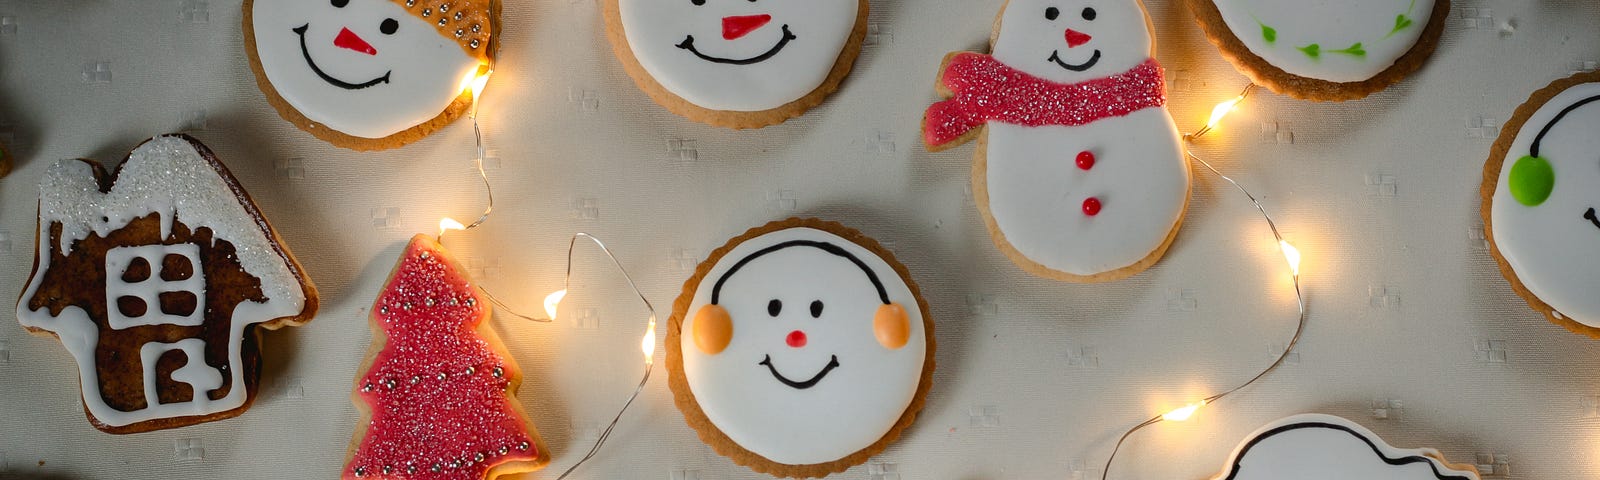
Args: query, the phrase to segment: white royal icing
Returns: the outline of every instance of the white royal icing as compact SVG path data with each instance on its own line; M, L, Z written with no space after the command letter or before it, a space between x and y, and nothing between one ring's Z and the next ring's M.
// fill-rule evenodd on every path
M896 271L873 252L836 235L812 228L789 228L746 240L723 256L696 287L689 313L682 326L685 377L700 407L715 426L743 448L780 464L809 465L838 460L870 446L887 434L911 404L921 380L927 338L918 301ZM790 247L757 257L728 278L721 290L720 303L733 317L732 339L725 350L709 356L693 345L694 313L709 303L714 283L736 263L760 249L794 240L822 241L841 247L863 261L881 280L891 301L902 305L909 318L910 332L906 345L893 351L879 344L874 335L874 315L882 302L866 274L848 259L811 247ZM798 390L779 382L761 362L769 355L774 369L792 380L808 380L826 367L835 355L839 364L812 387ZM785 337L798 329L808 338L804 347L792 348ZM779 317L769 316L768 305L773 298L784 302ZM820 318L811 317L808 306L815 299L824 304Z
M1390 67L1416 44L1430 19L1434 0L1213 0L1226 25L1248 49L1268 62L1290 74L1334 82L1357 82L1369 79ZM1355 56L1349 48L1357 44L1363 53ZM1272 29L1273 41L1269 41L1263 27ZM1316 56L1306 52L1312 44L1316 46Z
M1031 261L1051 270L1087 277L1136 264L1160 247L1180 220L1187 201L1191 174L1182 156L1179 133L1165 107L1142 109L1122 117L1104 118L1082 126L1022 126L991 121L987 128L985 184L974 187L986 189L988 213L1006 242ZM993 55L1008 66L1057 83L1075 83L1122 73L1148 60L1152 43L1144 10L1134 1L1067 2L1043 0L1012 0L1005 9ZM1086 63L1098 50L1100 59L1084 72L1069 71L1049 60L1053 53L1064 62L1076 65ZM1088 43L1068 48L1064 31L1069 28L1092 36ZM1090 217L1082 212L1083 201L1093 196L1103 205L1099 214ZM1095 155L1095 164L1088 170L1079 169L1074 160L1083 150ZM1057 20L1047 20L1044 12L1051 7L1059 8ZM1093 21L1084 20L1083 8L1094 8Z
M329 0L254 0L252 12L254 39L261 67L277 94L308 119L349 135L366 138L383 138L427 122L445 110L463 92L464 81L477 72L480 62L467 54L457 42L390 0L351 0L342 8L333 6ZM374 55L334 46L334 39L346 28L373 47ZM341 87L319 76L307 59L307 54L320 71L340 82L358 86L386 76L388 81L357 89ZM382 22L393 19L399 26L392 35L381 31ZM294 30L305 27L303 52L301 35Z
M1221 473L1213 480L1352 480L1478 480L1476 471L1454 469L1444 462L1438 451L1431 449L1404 449L1391 446L1373 432L1347 419L1324 414L1302 414L1278 420L1264 426L1247 437L1231 454Z
M1508 183L1513 165L1523 156L1528 155L1534 138L1559 112L1587 98L1600 95L1600 83L1584 83L1569 88L1553 97L1529 117L1512 142L1502 165L1491 208L1492 232L1497 249L1525 288L1563 316L1592 327L1600 327L1600 299L1596 287L1600 282L1600 227L1584 216L1591 209L1600 209L1600 165L1595 154L1600 148L1600 137L1593 134L1600 126L1600 102L1590 103L1572 110L1543 137L1539 153L1553 167L1555 179L1550 196L1538 206L1526 206L1512 197Z
M861 0L704 0L701 6L689 0L619 0L620 18L630 49L643 68L667 91L693 104L711 110L750 112L774 109L806 96L824 83L844 49L857 21ZM724 39L724 17L771 14L770 22L734 40ZM761 62L741 65L704 60L681 46L692 35L694 51L718 59L745 60L761 57L782 43L782 48ZM785 42L785 27L793 38Z
M99 422L115 427L161 418L212 414L237 408L247 400L241 351L246 328L259 322L301 314L306 299L300 283L265 232L265 226L248 213L233 190L189 142L180 137L156 137L132 151L108 193L102 193L90 165L78 160L62 160L47 171L40 183L37 268L19 302L16 313L22 326L53 331L78 363L83 403ZM100 392L95 351L100 332L86 310L70 305L53 317L47 308L29 310L28 301L39 289L50 266L53 251L70 256L76 243L92 234L105 236L128 225L132 219L159 214L164 237L170 234L174 220L194 229L210 228L216 240L225 240L235 247L236 259L247 273L258 278L266 302L243 301L234 309L229 337L228 369L233 387L224 398L211 400L199 386L221 385L204 372L203 356L182 341L170 346L144 346L141 357L160 354L159 349L180 348L188 354L191 363L173 374L175 380L196 386L194 402L155 404L138 411L119 411L106 404ZM60 244L49 242L51 226L59 224L63 233ZM180 282L179 287L204 298L204 291ZM159 280L160 264L152 262L152 276ZM196 278L201 278L202 266L196 261L193 265ZM153 389L154 382L147 374L145 386ZM115 299L109 299L108 310L116 310ZM183 253L176 245L164 251ZM132 319L130 325L149 323ZM122 273L107 273L108 280ZM147 361L144 366L147 372L153 365Z

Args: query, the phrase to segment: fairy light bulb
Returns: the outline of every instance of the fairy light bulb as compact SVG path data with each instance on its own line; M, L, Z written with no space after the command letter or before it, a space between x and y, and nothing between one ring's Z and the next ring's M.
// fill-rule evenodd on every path
M544 298L544 308L550 320L554 320L557 316L559 304L563 300L567 293L567 289L562 289L551 293Z
M656 317L650 316L648 323L647 330L641 341L641 350L644 356L645 365L653 365L653 356L655 351L657 338L656 333Z
M1291 269L1292 274L1298 278L1300 271L1301 255L1297 248L1286 241L1279 241L1283 254Z
M1206 124L1205 129L1209 130L1215 128L1220 122L1224 118L1235 109L1240 102L1244 100L1244 94L1220 103L1214 107Z
M477 102L480 97L485 87L492 70L490 70L471 78L469 87L471 91L473 101Z
M1180 422L1188 420L1197 410L1207 404L1204 400L1171 411L1166 413L1161 416L1162 420L1169 421Z
M441 237L447 232L453 230L460 231L465 229L465 225L449 217L443 217L439 222L439 237Z

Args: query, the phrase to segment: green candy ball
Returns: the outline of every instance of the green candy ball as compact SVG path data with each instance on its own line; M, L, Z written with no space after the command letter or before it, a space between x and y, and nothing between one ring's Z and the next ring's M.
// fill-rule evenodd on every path
M1509 185L1511 195L1520 203L1527 206L1537 206L1545 202L1553 190L1555 175L1551 164L1543 158L1531 156L1524 156L1515 162L1510 172Z

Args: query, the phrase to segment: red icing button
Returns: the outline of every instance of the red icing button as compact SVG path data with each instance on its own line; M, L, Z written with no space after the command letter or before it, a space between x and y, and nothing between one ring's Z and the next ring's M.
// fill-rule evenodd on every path
M1070 29L1065 30L1065 39L1070 49L1088 42L1093 38L1090 35Z
M767 14L761 14L759 15L731 16L722 18L723 30L723 38L727 40L732 40L740 38L770 22L772 17Z
M376 49L363 39L347 28L343 28L334 40L334 46L352 50L370 55L376 55Z
M796 348L800 348L805 346L807 342L807 338L805 332L798 330L796 330L789 333L786 338L786 343L791 347Z
M1096 216L1101 210L1102 206L1101 201L1094 197L1090 197L1085 199L1082 205L1082 210L1085 215L1090 216Z
M1095 165L1096 159L1093 153L1086 150L1077 154L1076 159L1076 165L1083 170L1090 170Z

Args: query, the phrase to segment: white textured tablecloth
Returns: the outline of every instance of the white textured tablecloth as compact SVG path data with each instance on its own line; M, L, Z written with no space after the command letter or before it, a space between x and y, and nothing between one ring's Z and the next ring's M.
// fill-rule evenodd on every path
M890 245L922 286L937 322L938 368L926 410L903 439L837 479L1084 479L1096 477L1118 434L1133 423L1246 379L1271 361L1291 333L1294 310L1285 264L1245 199L1200 169L1188 216L1172 251L1149 272L1112 284L1074 285L1033 278L994 249L972 202L969 186L970 146L930 155L919 143L918 126L942 54L983 47L1001 0L874 0L865 51L842 90L809 114L779 126L735 133L672 116L639 92L612 57L595 0L505 1L502 60L482 103L497 212L484 228L446 239L484 287L529 311L560 285L566 236L584 230L608 240L654 303L667 309L697 262L731 236L772 219L806 214L845 222ZM1242 435L1279 416L1314 411L1352 417L1398 445L1439 447L1451 460L1479 464L1491 478L1593 478L1600 468L1600 342L1565 332L1528 308L1499 274L1483 240L1477 184L1498 125L1537 87L1600 62L1600 8L1594 1L1456 1L1436 55L1423 70L1386 91L1354 103L1305 103L1263 91L1197 149L1261 195L1301 251L1311 318L1304 341L1282 370L1182 423L1161 424L1138 435L1119 458L1115 478L1210 478ZM115 161L146 136L186 130L217 150L321 286L324 305L315 322L266 335L263 385L256 405L239 418L129 437L102 434L84 420L72 360L53 339L28 335L9 315L0 320L0 477L63 479L186 478L334 478L357 415L347 393L369 339L366 310L407 237L434 230L438 217L474 218L483 198L471 165L472 127L463 121L406 148L367 154L333 148L280 119L256 88L242 50L238 2L222 0L0 1L0 136L21 162L0 185L0 311L9 312L30 268L37 179L51 161L72 156ZM559 323L538 325L500 316L496 326L527 375L520 397L556 455L551 468L530 478L552 478L584 452L637 379L644 312L599 254L582 246L573 288ZM652 384L581 478L691 480L759 478L704 447L676 410L662 374ZM1186 9L1168 0L1149 2L1180 128L1194 130L1214 105L1247 84L1204 39Z

